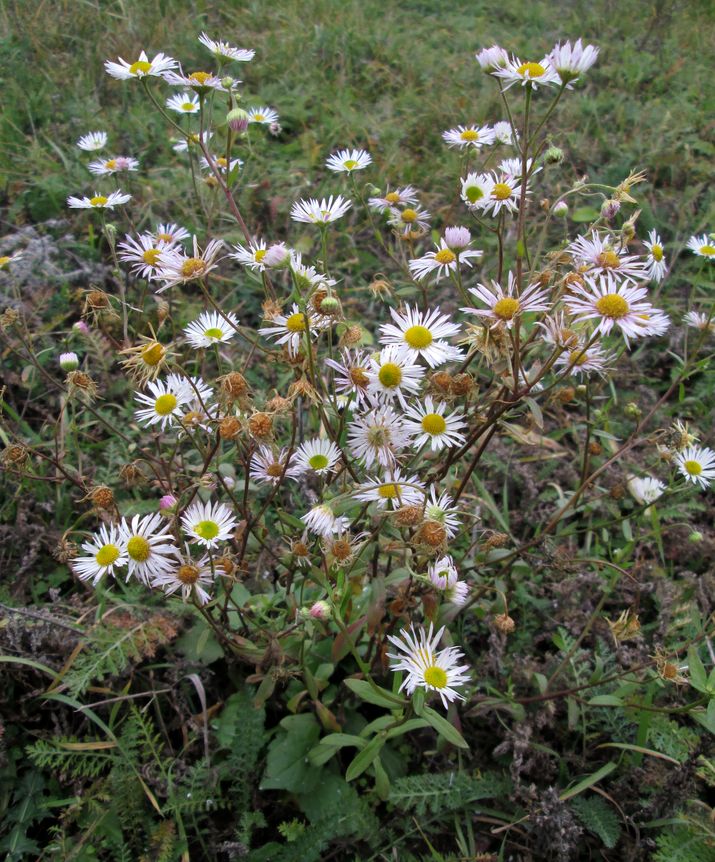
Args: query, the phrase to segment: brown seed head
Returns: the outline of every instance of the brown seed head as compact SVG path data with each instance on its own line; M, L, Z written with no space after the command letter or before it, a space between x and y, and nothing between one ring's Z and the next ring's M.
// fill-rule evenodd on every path
M96 507L100 509L111 510L115 507L115 499L111 488L107 486L103 485L101 486L97 486L90 491L89 498Z
M363 336L363 332L360 326L356 325L347 326L340 339L339 346L351 347L359 344Z
M596 441L590 441L588 448L589 454L596 456L600 456L602 452L602 448L601 444Z
M142 484L146 481L146 478L140 467L135 461L122 466L119 473L120 477L128 487L130 487Z
M221 439L231 440L238 436L242 427L240 420L234 416L229 416L220 421L218 428Z
M423 522L424 514L423 507L419 505L410 505L401 507L394 512L394 520L401 526L416 526Z
M249 418L248 425L249 430L252 435L258 438L266 438L272 433L273 423L272 417L268 413L262 412L256 412Z
M507 533L494 532L484 541L483 547L485 550L489 550L497 548L501 548L505 546L509 543L510 539Z
M2 455L2 461L5 466L16 468L22 467L27 461L29 456L29 452L23 445L17 444L13 444L4 448Z
M515 629L515 621L508 614L504 613L495 615L493 619L494 625L497 630L506 635L513 633Z
M236 399L245 395L248 391L248 385L246 379L238 372L232 372L221 378L221 383L222 389L225 395L232 399Z
M433 548L437 548L443 545L447 538L447 533L445 527L441 524L435 521L427 521L420 527L415 536L416 541L426 544Z

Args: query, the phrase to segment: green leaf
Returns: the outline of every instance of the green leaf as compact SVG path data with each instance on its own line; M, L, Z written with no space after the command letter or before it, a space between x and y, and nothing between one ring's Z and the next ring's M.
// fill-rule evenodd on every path
M361 775L372 763L378 755L385 742L385 738L384 734L380 734L372 739L364 749L357 754L348 767L345 778L349 782Z
M604 778L617 768L617 763L611 761L592 774L583 779L575 785L563 792L559 797L561 801L565 801L578 795Z
M366 680L352 679L344 680L346 686L361 699L369 703L391 709L397 709L406 705L406 701L402 698L398 697L387 690L370 683Z
M260 785L260 789L282 789L291 792L307 792L316 784L320 773L309 763L308 754L315 745L320 734L320 727L312 714L300 714L293 716L288 716L281 721L278 734L269 747L265 774Z
M622 699L614 695L597 695L588 700L588 705L593 706L623 706L623 702Z
M573 799L569 806L587 829L599 837L607 849L613 849L617 844L621 831L621 825L617 814L601 796L590 796Z
M688 664L690 675L690 681L692 686L703 693L708 693L708 676L703 665L701 660L695 647L691 647L688 653Z
M425 706L422 715L429 723L446 741L455 746L467 750L469 746L457 729L448 721L442 716L430 707Z
M398 726L388 729L386 734L386 738L389 739L397 737L409 732L429 726L429 721L425 718L417 718L408 720Z

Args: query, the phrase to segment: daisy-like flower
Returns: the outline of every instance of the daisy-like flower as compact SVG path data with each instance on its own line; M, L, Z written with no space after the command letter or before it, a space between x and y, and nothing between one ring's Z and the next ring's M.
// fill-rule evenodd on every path
M715 477L715 451L706 447L694 446L689 446L674 456L675 463L680 473L686 480L699 485L706 491L709 487L710 483Z
M197 39L215 56L221 60L228 60L240 62L246 62L252 60L255 55L255 51L251 49L240 49L224 41L216 40L211 39L204 31Z
M178 153L181 152L186 152L189 150L189 146L198 147L199 143L207 144L209 140L213 137L213 132L206 130L202 134L196 133L189 134L183 139L173 144L173 150Z
M540 288L538 283L530 284L521 295L516 295L517 291L516 280L512 272L509 272L506 292L501 285L493 280L491 290L481 283L468 291L489 307L485 309L462 308L462 311L494 321L490 329L502 325L510 329L522 314L530 312L548 311L550 307L547 291Z
M631 494L638 503L650 505L662 495L666 489L666 485L658 479L650 476L640 478L632 474L627 481L627 485Z
M399 345L392 344L383 348L379 354L370 357L370 363L368 393L373 399L391 401L396 397L402 406L406 406L406 396L418 393L424 374L424 367L412 363L411 358L402 351Z
M323 225L330 223L344 216L352 206L352 202L341 195L331 196L327 200L323 198L322 200L312 199L307 200L301 199L293 204L290 215L293 221Z
M399 468L387 472L383 479L368 477L366 481L358 486L354 495L355 499L365 502L376 502L378 508L382 509L386 508L398 509L404 506L419 505L424 501L425 495L424 485L419 481L417 476L403 477Z
M85 197L80 198L71 196L67 197L67 205L71 208L102 209L112 209L117 206L127 203L131 198L131 194L125 194L118 190L109 194L108 196L100 195L96 192L92 198Z
M501 161L498 167L499 171L505 175L513 179L520 180L522 176L522 161L519 157L515 158L505 159ZM529 158L526 165L526 173L528 177L533 176L541 170L541 167L537 167L532 173L533 159Z
M554 363L554 368L568 369L572 376L588 376L593 373L602 374L613 359L612 355L605 352L597 342L589 346L585 343L580 343L575 347L561 354Z
M702 235L690 237L687 243L687 248L699 256L703 257L712 261L715 260L715 240L711 239L706 233Z
M517 146L519 138L518 133L511 125L508 121L500 121L494 124L493 129L495 137L495 143L498 143L506 145Z
M201 70L193 71L188 74L186 74L181 70L178 72L170 72L165 75L165 79L170 85L190 88L200 95L209 93L210 91L225 92L229 89L233 89L233 85L240 82L233 81L229 88L226 87L224 79L213 73Z
M295 478L298 472L295 468L293 458L288 459L288 448L282 448L277 456L269 446L261 446L253 454L250 465L250 478L260 484L268 484L275 485L283 478Z
M385 467L392 467L395 462L395 455L409 444L410 436L404 426L403 419L389 405L376 407L356 417L348 426L348 445L351 452L356 458L361 459L368 468L376 462Z
M401 210L394 207L390 209L390 216L387 223L404 236L409 236L415 234L420 234L429 229L429 223L430 213L419 206L407 207Z
M643 242L649 252L647 259L648 271L648 276L652 281L659 282L662 280L667 271L667 263L664 256L664 251L662 242L659 236L655 230L650 230L648 241Z
M359 551L364 545L370 534L366 532L361 532L356 535L351 535L348 530L341 528L332 535L322 539L321 544L324 554L329 557L329 563L335 563L342 566L346 566L351 564Z
M128 565L128 578L134 576L141 582L147 584L158 575L167 573L175 568L176 560L180 553L174 542L170 531L170 525L157 513L143 516L135 515L131 521L124 519L120 526L120 538L122 550L126 554Z
M128 357L122 363L123 368L129 373L133 380L143 386L150 380L154 380L164 369L171 352L169 347L159 342L152 332L152 337L140 336L139 344L124 349L119 353Z
M254 124L271 125L278 122L279 118L277 111L267 106L261 106L256 108L252 108L248 110L248 120L249 124Z
M426 521L430 521L438 523L443 526L448 538L453 538L457 533L460 527L461 523L458 513L458 509L454 507L453 498L446 492L442 492L438 497L435 487L431 486L429 494L429 499L425 506L424 516Z
M75 145L81 150L90 152L99 150L105 148L108 138L107 133L103 131L97 131L88 133L80 137Z
M153 279L162 264L162 255L171 248L169 244L156 239L155 235L145 234L141 235L136 239L127 234L124 241L118 244L118 257L121 261L132 264L132 273L149 280Z
M105 61L105 71L114 78L127 80L133 78L156 77L164 77L178 67L178 61L161 53L157 53L154 58L150 61L145 51L141 51L138 59L130 64L120 57L117 62Z
M147 383L150 394L142 393L136 393L135 398L142 408L135 411L135 418L142 424L148 427L158 423L163 432L168 425L174 425L182 416L182 407L191 401L191 391L182 380L177 379L178 375L170 375L166 381L156 380Z
M407 306L403 313L389 309L394 323L380 325L380 343L387 345L395 344L414 363L421 356L432 369L446 362L462 358L462 351L447 343L447 339L460 333L460 326L450 321L449 316L441 313L438 307L426 312Z
M491 213L495 218L503 209L509 212L517 212L521 196L521 176L515 177L507 174L493 175L487 198L480 208L485 214ZM530 194L528 188L526 194Z
M231 258L252 270L261 272L265 270L266 266L264 260L267 249L265 240L259 239L251 242L247 247L240 244L234 245L235 251L227 256Z
M341 353L342 362L330 359L325 359L324 364L333 369L336 373L334 380L334 386L337 393L344 394L353 394L355 402L358 406L366 401L370 379L369 375L370 367L369 355L366 351L343 349Z
M372 163L372 158L366 150L358 149L345 149L331 155L326 162L326 166L330 171L352 173L353 171L365 169Z
M313 507L301 519L309 531L325 538L329 537L333 534L343 532L350 526L350 522L348 518L344 516L336 516L330 505L326 503L322 503Z
M197 319L186 326L184 331L190 344L196 349L209 347L215 344L229 341L236 334L239 321L232 312L228 312L222 315L215 311L205 311Z
M86 556L80 556L71 561L71 567L81 580L92 580L92 584L96 585L105 574L113 575L115 569L127 565L127 555L123 547L119 528L114 525L103 524L97 533L93 535L92 539L82 544L82 550L86 552Z
M200 109L200 104L198 95L194 93L184 92L173 95L167 99L165 104L168 109L180 114L191 114L198 113Z
M586 268L589 275L610 274L618 279L641 280L648 278L648 268L638 256L627 254L626 250L618 245L617 241L609 235L602 236L596 232L589 238L583 236L579 237L567 247L567 252L571 254L575 261Z
M468 126L461 126L447 130L442 133L442 139L451 147L456 147L460 148L471 147L476 149L493 144L495 140L495 135L493 129L488 126L478 126L473 123Z
M583 46L580 37L575 43L567 42L556 45L549 55L549 59L562 84L570 88L572 83L592 67L598 58L599 49L592 45Z
M565 349L575 349L580 343L579 335L574 330L572 320L562 311L558 311L552 315L546 316L543 321L539 321L535 324L544 330L543 339L546 343Z
M139 163L137 159L130 157L119 156L104 160L97 160L88 164L88 170L95 175L112 175L124 171L135 171L139 168Z
M175 245L187 238L191 235L186 229L174 223L160 223L153 235L155 240L169 245Z
M213 167L205 157L201 157L200 162L200 166L202 170L211 171L215 169L221 174L231 173L235 168L240 167L245 163L239 158L234 158L227 160L224 156L212 155L211 160Z
M208 590L215 582L216 576L212 570L210 557L206 555L197 560L190 559L187 545L186 557L181 564L166 572L158 573L152 578L151 585L155 588L162 589L166 595L172 595L180 591L184 602L194 597L199 604L205 604L211 599Z
M695 311L690 311L684 315L683 321L686 325L697 329L701 331L708 331L711 333L715 333L715 319L712 317L703 313Z
M659 336L665 333L670 326L671 321L667 314L661 310L653 308L651 310L639 314L638 317L641 323L648 328L647 334L653 336Z
M382 196L369 197L368 202L368 206L372 209L382 213L388 212L395 208L415 205L417 202L416 189L409 185L408 186L390 191L388 186L388 191Z
M482 70L488 74L492 74L497 70L506 67L509 62L509 56L506 50L494 44L493 46L483 49L475 55L478 62Z
M539 62L530 61L524 62L513 55L505 66L495 69L492 73L495 77L499 77L507 83L504 89L508 89L516 83L520 83L524 86L528 85L535 89L540 85L556 85L560 84L560 78L549 57L545 57Z
M471 209L482 209L489 202L493 184L492 179L489 174L483 173L470 173L465 177L461 179L461 198L466 205Z
M653 313L653 307L645 298L647 294L646 288L636 286L627 281L619 284L610 272L596 279L587 277L584 284L571 284L571 290L575 295L566 297L564 301L569 312L574 315L576 323L594 318L598 321L596 330L607 336L615 325L620 328L627 343L629 339L655 334L654 325L649 323L647 316Z
M388 653L393 671L405 671L407 675L399 690L405 689L410 697L418 687L438 692L446 710L450 701L465 699L456 689L469 681L469 667L458 663L465 657L458 648L450 647L438 651L437 647L444 632L444 626L433 636L433 626L430 622L428 634L422 628L417 634L412 626L409 631L403 629L398 636L388 635L388 639L399 650L397 654Z
M482 251L469 249L462 245L460 239L456 242L450 242L450 230L456 239L458 231L466 231L467 245L471 239L469 231L463 228L447 228L444 236L436 246L436 251L428 252L420 258L409 260L409 270L416 279L421 280L433 275L439 280L448 276L452 272L456 272L461 262L471 267L470 258L477 258L483 255Z
M412 445L418 449L428 444L432 451L439 451L444 448L450 448L464 442L465 438L463 432L466 427L461 410L458 409L449 414L446 402L434 403L432 397L427 395L423 404L418 402L408 407L405 411L406 420L404 425L413 437Z
M464 604L467 598L469 590L468 585L464 582L460 582L457 568L451 556L447 555L432 563L428 569L428 577L433 586L443 593L447 601L460 606Z
M196 236L193 236L193 255L188 255L176 248L167 251L162 257L162 263L156 277L164 284L157 290L158 294L177 285L203 278L218 265L218 258L224 243L220 240L211 240L202 253L199 249Z
M185 376L175 373L167 375L166 384L172 391L181 392L183 396L181 400L182 413L180 422L184 428L201 427L207 430L209 417L210 403L213 397L213 389L205 383L201 377L191 376Z
M217 547L218 543L230 539L238 522L229 507L222 503L216 503L196 501L189 506L181 517L181 525L186 534L192 537L193 541L209 548Z
M311 337L316 337L318 330L318 321L310 316L309 312L302 312L296 302L292 305L291 313L287 315L280 314L273 317L271 325L259 328L258 332L279 344L286 344L290 356L296 356L305 340L305 335L309 329Z
M339 449L331 440L316 438L305 442L299 447L296 453L296 469L302 473L307 472L312 472L318 475L323 475L334 471L336 465L340 459L341 454Z

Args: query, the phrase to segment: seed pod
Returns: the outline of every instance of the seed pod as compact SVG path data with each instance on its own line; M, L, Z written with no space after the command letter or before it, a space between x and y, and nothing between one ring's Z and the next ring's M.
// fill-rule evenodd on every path
M245 395L248 391L248 385L246 379L238 372L232 372L221 378L221 383L222 389L225 395L232 399L236 399Z
M98 509L111 510L115 508L115 498L112 489L104 485L94 487L89 493L89 498Z
M495 615L493 619L494 625L497 630L506 635L513 633L516 627L515 621L506 613Z
M219 432L219 436L223 439L230 440L238 436L242 427L240 420L234 416L224 417L219 424L218 428Z

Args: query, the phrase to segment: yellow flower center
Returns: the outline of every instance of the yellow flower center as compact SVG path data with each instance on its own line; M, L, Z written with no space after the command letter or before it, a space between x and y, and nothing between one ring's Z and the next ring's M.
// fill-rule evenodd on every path
M697 476L701 474L703 469L702 465L698 461L692 460L686 460L683 465L684 468L687 473L692 476Z
M701 255L710 256L715 255L715 246L709 245L706 244L700 247L699 251Z
M204 336L210 339L221 340L224 334L222 330L216 327L212 327L204 330Z
M441 264L450 264L456 260L456 256L450 249L444 248L437 252L434 257L435 261Z
M139 536L134 536L127 542L127 552L131 559L137 562L144 562L150 557L151 551L150 543L143 537Z
M618 319L622 318L628 314L630 309L628 303L623 297L618 294L613 293L604 295L598 299L595 305L599 313L606 317L614 319Z
M184 261L180 270L181 276L188 279L200 277L206 271L206 263L201 258L191 257Z
M198 83L200 85L204 85L212 76L211 74L206 72L201 71L192 72L188 77L190 81Z
M596 257L596 263L597 265L603 268L618 268L621 263L621 258L616 252L611 249L606 249Z
M156 367L163 359L166 351L161 343L156 342L146 345L141 352L141 358L145 364L151 367Z
M108 198L106 196L98 195L90 199L90 204L93 206L104 206L108 202Z
M12 257L6 256L0 256L0 268L5 266L6 264L10 262L11 258Z
M108 566L115 562L120 555L119 549L115 544L108 543L101 547L95 556L95 560L98 565L103 567Z
M156 240L159 242L173 242L173 235L169 233L156 233Z
M470 202L471 203L475 203L484 196L484 192L482 188L478 186L470 186L465 189L465 195Z
M283 465L279 463L273 463L267 467L266 471L267 475L273 478L279 478L283 473Z
M253 116L254 121L259 122L263 122L265 118L264 114L259 113L255 113Z
M388 362L381 367L378 374L378 379L383 386L390 388L398 386L402 379L402 372L400 368L397 364Z
M421 325L415 325L404 331L404 341L412 348L418 350L429 347L433 341L433 337L429 329Z
M285 324L287 330L292 333L297 333L304 332L306 328L306 324L305 315L301 312L296 312L288 317Z
M315 470L325 469L328 465L329 461L328 457L323 454L315 454L310 458L308 462L311 468Z
M139 60L130 65L129 70L130 74L134 75L143 74L147 74L151 69L151 63L147 61Z
M267 249L257 249L254 253L254 260L259 263L262 262L266 254Z
M400 195L396 192L390 192L385 195L385 200L389 203L398 203L400 199Z
M438 435L443 433L446 429L446 420L439 414L434 413L425 415L422 420L421 425L424 432L431 435Z
M588 360L588 356L586 351L575 350L570 353L569 360L570 364L580 366L584 364Z
M117 166L117 164L116 159L109 159L111 160L107 160L104 164L104 168L108 170L115 170Z
M195 108L196 106L194 102L184 102L181 106L182 110L186 111L187 112L192 112Z
M353 170L358 164L357 160L349 159L343 163L345 168L349 171Z
M194 532L201 538L207 540L211 540L217 537L219 533L219 526L215 521L207 520L203 520L194 525Z
M401 212L401 217L402 221L408 223L412 223L416 221L418 217L417 212L413 209L407 208Z
M460 138L465 141L472 142L478 140L479 136L478 131L470 129L466 129L460 133Z
M492 190L492 195L495 199L500 200L505 200L509 198L512 194L512 190L510 186L506 183L497 182L494 186Z
M177 571L176 576L180 582L188 586L195 584L199 578L200 570L195 566L188 564L184 564Z
M664 256L664 252L662 246L658 244L653 244L651 251L653 257L656 262L661 262Z
M177 397L169 392L158 397L155 402L155 411L158 415L163 416L169 415L176 409L178 402Z
M227 161L225 157L217 157L216 162L217 166L225 169L227 166Z
M447 674L443 669L435 665L433 665L424 670L424 679L426 684L434 688L441 689L447 686Z
M503 297L496 302L492 310L496 316L504 320L511 320L516 315L520 308L519 300L511 297Z
M547 70L540 63L534 62L525 62L517 70L517 74L523 77L527 76L532 79L543 76Z
M160 256L160 249L151 248L144 251L142 257L145 263L151 266L156 266L159 260Z
M386 484L381 486L378 490L378 494L381 498L388 499L393 499L399 496L399 486L395 484Z

